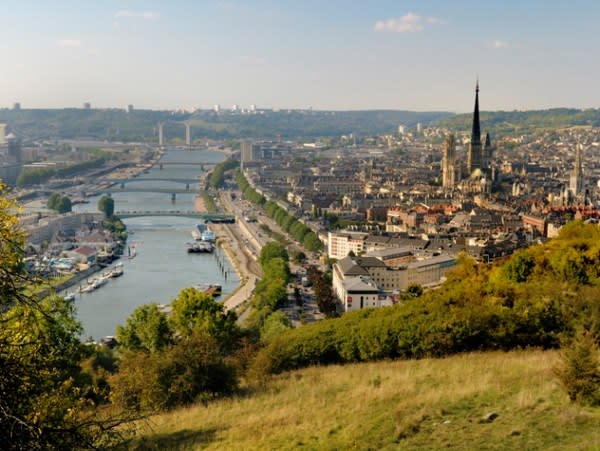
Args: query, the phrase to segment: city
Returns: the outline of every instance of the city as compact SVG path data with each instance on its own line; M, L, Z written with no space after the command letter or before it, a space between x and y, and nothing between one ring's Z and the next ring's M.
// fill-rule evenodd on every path
M511 24L524 35L481 41L483 17L465 0L458 15L440 4L382 19L390 4L336 10L346 29L335 27L325 19L332 6L281 5L268 1L252 7L230 2L190 6L190 13L215 21L182 34L181 25L194 23L173 5L159 9L111 11L106 5L81 6L68 13L62 1L50 15L74 34L55 39L47 74L39 73L33 85L24 83L23 72L43 59L38 40L34 55L10 53L18 63L0 84L0 366L0 448L5 449L547 449L597 448L600 422L600 113L600 98L589 78L595 63L585 60L574 73L557 69L550 47L562 63L573 56L544 23L531 24L549 39L541 51L526 53L540 44L519 19L537 13L549 20L570 19L566 26L592 39L595 4L586 19L564 6L540 11L530 5L481 7L492 16L490 27L499 37ZM262 34L264 24L291 34L279 43ZM60 13L75 16L89 28L69 28ZM8 16L21 21L31 10L14 4ZM250 35L234 26L252 18ZM20 33L6 23L11 42L19 42ZM296 17L306 18L307 33L297 28ZM442 42L444 33L464 46ZM388 52L403 49L397 62ZM176 40L190 38L186 50ZM280 52L294 50L295 60Z

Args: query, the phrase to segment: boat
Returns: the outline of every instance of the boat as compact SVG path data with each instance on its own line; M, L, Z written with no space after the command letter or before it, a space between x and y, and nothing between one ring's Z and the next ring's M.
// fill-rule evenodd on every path
M213 244L207 241L200 241L198 242L188 243L186 244L188 253L212 253L214 249Z
M207 229L207 224L205 223L197 223L195 227L191 232L192 237L194 240L199 241L203 239L202 236Z
M114 278L122 276L124 273L123 267L122 264L120 266L118 265L113 268L110 273L110 277Z
M211 231L207 226L207 229L202 233L201 237L202 241L213 242L214 242L216 237L213 231Z
M73 292L66 294L63 297L64 300L68 302L71 302L75 300L75 293Z
M198 290L204 293L210 294L214 297L219 297L222 293L222 286L219 284L201 284L194 287Z

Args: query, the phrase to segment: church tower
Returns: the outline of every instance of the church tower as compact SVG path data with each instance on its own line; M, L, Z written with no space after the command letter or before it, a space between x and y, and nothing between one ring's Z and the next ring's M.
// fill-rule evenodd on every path
M489 133L486 133L485 145L484 145L482 161L482 165L481 170L493 180L494 180L494 177L491 177L491 168L490 168L493 157L494 148L491 143L491 139Z
M569 189L572 195L576 197L583 193L584 189L584 180L582 168L582 157L581 153L582 149L582 145L578 144L576 148L576 156L575 163L572 175L570 177Z
M456 163L456 154L455 137L453 133L447 136L443 152L442 167L442 184L444 189L453 189L456 182L456 171L455 167Z
M479 113L479 102L478 98L479 88L479 84L477 80L476 87L475 103L473 117L471 140L468 151L467 160L467 171L469 175L477 169L482 169L482 152L481 135Z

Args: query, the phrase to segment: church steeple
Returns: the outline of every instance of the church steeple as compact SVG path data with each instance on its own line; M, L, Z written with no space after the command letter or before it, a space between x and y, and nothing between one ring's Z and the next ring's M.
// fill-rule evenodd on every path
M480 118L479 120L479 102L478 98L479 88L479 83L477 78L476 87L475 105L474 108L472 128L471 143L475 145L480 145L481 143Z

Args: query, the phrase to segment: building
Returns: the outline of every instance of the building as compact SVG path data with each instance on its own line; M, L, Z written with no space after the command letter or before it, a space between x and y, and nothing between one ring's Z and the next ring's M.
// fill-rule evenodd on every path
M241 161L242 167L245 163L257 161L261 160L260 146L256 144L251 141L243 141L240 146L241 152Z
M91 103L89 102L84 102L83 104L83 108L86 110L90 110L91 108Z
M333 264L333 291L346 312L368 307L380 307L392 305L389 294L396 293L406 290L411 284L417 284L427 287L432 287L438 285L442 282L446 272L457 264L455 257L448 255L429 255L417 257L405 248L383 252L369 254L362 257L346 257Z
M356 256L365 251L365 241L368 236L368 233L362 232L329 232L327 241L328 257L330 258L341 259L347 256L351 252Z
M585 182L582 169L582 145L577 143L576 151L576 155L575 162L572 175L570 177L569 190L572 196L576 198L583 194L585 190Z
M21 106L20 102L15 102L13 105L13 110L17 111L21 110Z
M482 152L481 135L479 113L479 102L478 98L479 88L479 84L477 80L474 111L473 115L471 139L469 146L467 157L467 176L469 176L478 169L482 170L483 162Z
M447 136L443 152L442 165L442 184L443 188L451 190L454 188L456 181L460 176L457 177L456 164L456 146L454 133Z
M134 112L134 106L133 104L129 104L127 107L127 113L131 114L132 113Z

